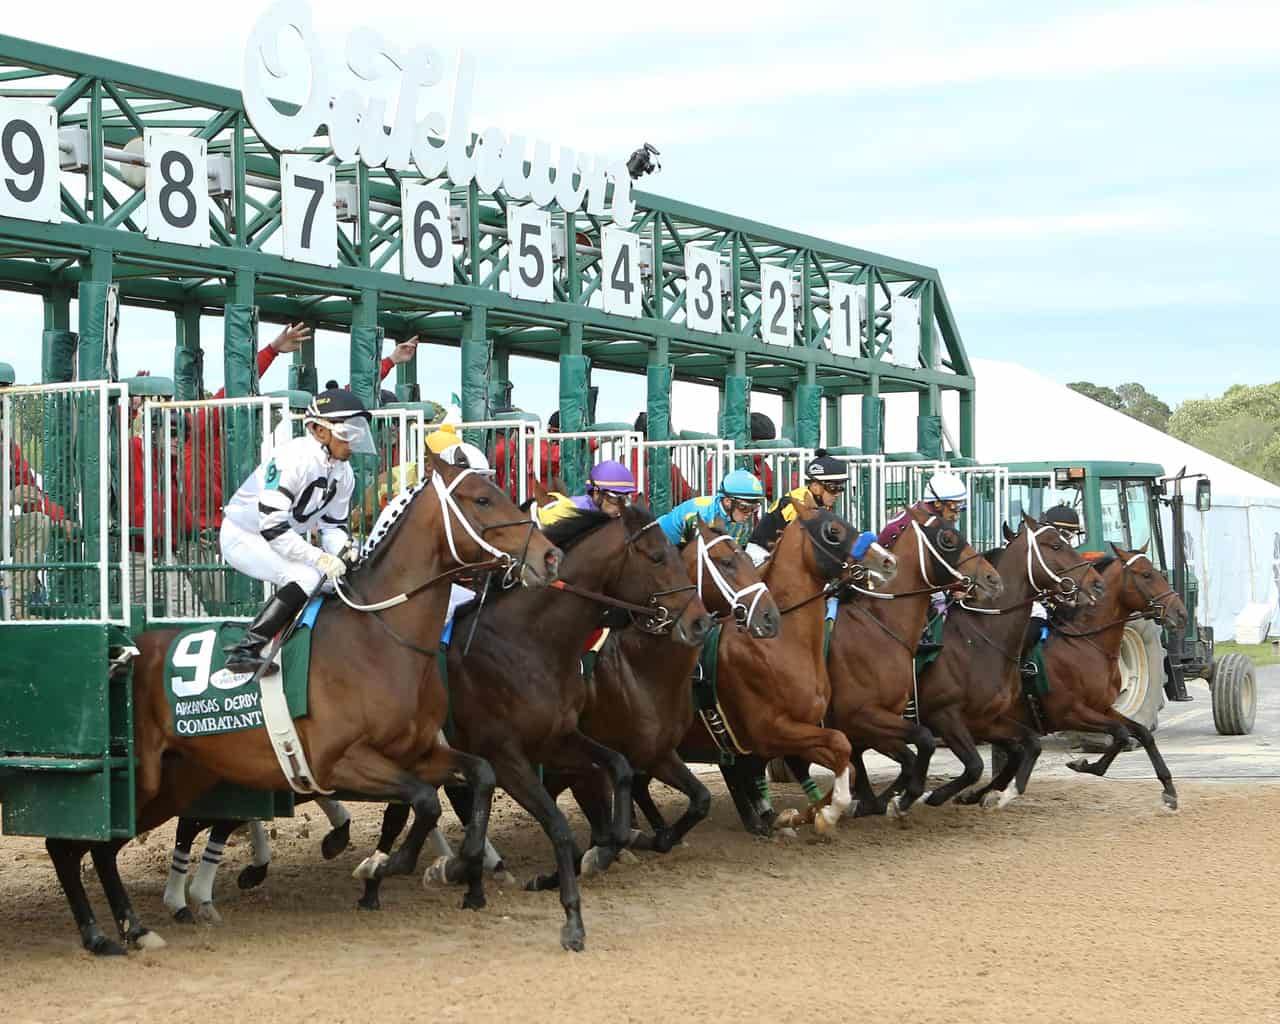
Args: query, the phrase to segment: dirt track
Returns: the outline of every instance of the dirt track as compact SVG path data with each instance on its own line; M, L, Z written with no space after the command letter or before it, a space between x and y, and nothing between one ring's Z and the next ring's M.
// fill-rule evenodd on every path
M560 951L557 936L562 917L555 895L489 888L490 907L476 915L457 910L461 895L398 878L385 884L381 914L356 913L350 870L376 839L377 810L356 807L353 850L327 864L318 853L324 818L313 810L307 839L300 819L280 822L273 872L264 889L241 895L233 880L247 857L247 843L230 850L216 892L225 923L184 928L168 922L161 901L171 830L127 848L121 859L139 911L170 943L166 950L100 962L83 953L40 842L9 837L0 842L0 989L8 1022L168 1020L183 1012L228 1021L514 1020L709 1021L823 1017L948 1022L1022 1020L1280 1020L1280 786L1186 785L1179 815L1158 812L1156 785L1075 779L1034 783L1031 794L1002 811L920 808L906 829L888 820L845 821L836 843L750 839L740 830L727 797L717 792L712 820L695 831L687 847L587 882L583 895L589 948L577 956ZM550 864L549 849L530 821L500 797L492 836L520 879ZM108 914L95 882L90 891L106 927Z

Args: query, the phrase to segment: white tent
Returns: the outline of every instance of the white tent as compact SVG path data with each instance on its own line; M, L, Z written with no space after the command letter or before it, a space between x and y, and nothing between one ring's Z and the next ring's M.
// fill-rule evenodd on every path
M1213 508L1202 516L1188 503L1186 514L1187 553L1201 584L1201 620L1226 639L1233 635L1237 616L1251 603L1267 605L1274 633L1280 630L1280 487L1098 403L1021 365L987 360L973 360L977 383L976 452L982 462L1102 460L1156 462L1173 474L1184 465L1189 473L1206 473L1213 483ZM955 409L947 416L954 430Z

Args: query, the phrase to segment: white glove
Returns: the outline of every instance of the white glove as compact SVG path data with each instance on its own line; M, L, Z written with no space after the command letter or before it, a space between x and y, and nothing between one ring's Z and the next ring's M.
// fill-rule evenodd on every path
M346 573L348 567L346 562L340 557L322 552L315 560L314 565L330 582L335 581Z

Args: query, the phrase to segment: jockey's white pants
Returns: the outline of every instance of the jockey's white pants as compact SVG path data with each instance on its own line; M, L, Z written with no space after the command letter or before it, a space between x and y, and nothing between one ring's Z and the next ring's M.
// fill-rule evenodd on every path
M224 517L220 532L220 548L224 560L235 569L254 579L269 582L280 588L292 582L298 584L304 592L310 594L322 580L322 572L305 562L286 559L273 550L261 534L242 529Z

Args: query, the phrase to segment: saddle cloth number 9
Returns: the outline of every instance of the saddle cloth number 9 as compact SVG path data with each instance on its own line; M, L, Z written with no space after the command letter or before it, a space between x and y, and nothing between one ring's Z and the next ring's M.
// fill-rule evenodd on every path
M242 675L211 679L218 634L217 629L205 629L182 637L174 647L170 661L174 669L191 669L193 675L189 678L177 674L170 676L170 686L175 697L186 698L199 696L207 690L211 682L218 689L233 689L244 684Z

